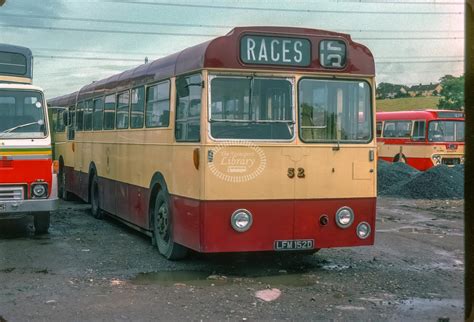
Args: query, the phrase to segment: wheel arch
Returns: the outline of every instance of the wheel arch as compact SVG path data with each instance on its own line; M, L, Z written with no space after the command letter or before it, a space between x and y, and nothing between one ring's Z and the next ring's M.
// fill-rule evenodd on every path
M168 191L167 185L164 176L161 172L156 172L153 176L150 182L149 191L150 191L148 203L148 210L149 208L148 214L149 218L148 227L150 229L152 229L151 225L152 221L152 215L154 211L155 201L157 196L160 191L165 190L167 193Z
M396 154L393 159L393 162L398 162L403 159L403 160L407 161L407 158L403 152L400 152Z
M95 163L92 161L89 166L88 184L88 189L87 194L88 198L87 202L90 202L91 200L91 191L92 177L95 175L97 175L97 169Z

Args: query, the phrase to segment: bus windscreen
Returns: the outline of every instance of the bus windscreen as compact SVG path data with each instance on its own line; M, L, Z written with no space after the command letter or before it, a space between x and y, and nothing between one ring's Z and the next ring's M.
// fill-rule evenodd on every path
M0 138L5 139L38 138L44 138L46 134L45 116L42 93L34 91L10 91L0 90Z
M27 59L24 55L17 53L4 52L0 52L0 74L18 76L25 76L27 73Z
M429 124L428 136L428 140L432 142L464 142L464 135L465 125L464 121L446 121L440 120L438 121L431 121Z
M299 83L299 102L300 136L303 141L308 143L313 142L319 142L364 143L372 140L371 102L370 85L364 81L354 81L344 80L338 81L315 79L302 79Z
M293 85L290 80L282 78L269 78L221 76L211 79L211 94L210 113L211 137L218 139L283 140L291 140L294 135L294 116L292 100Z

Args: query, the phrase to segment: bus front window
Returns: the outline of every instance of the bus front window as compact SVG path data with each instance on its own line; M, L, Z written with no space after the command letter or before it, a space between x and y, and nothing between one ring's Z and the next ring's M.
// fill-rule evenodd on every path
M291 140L294 135L294 116L292 100L293 85L290 80L281 78L246 77L230 76L213 76L210 82L211 88L210 117L211 137L218 139L282 140Z
M306 79L299 81L299 116L300 136L301 140L308 143L315 142L335 142L348 143L369 142L372 138L372 119L370 85L365 81Z
M42 93L34 91L17 91L0 90L0 138L13 138L17 139L26 138L42 138L46 136L46 131L45 118Z
M465 125L463 121L445 121L441 120L439 121L431 121L429 125L428 138L429 142L464 142L464 131Z

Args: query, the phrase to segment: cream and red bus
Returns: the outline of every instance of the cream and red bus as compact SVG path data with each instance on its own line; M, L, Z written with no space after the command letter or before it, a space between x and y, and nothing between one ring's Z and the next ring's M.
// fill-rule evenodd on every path
M32 53L28 48L4 44L0 44L0 219L5 219L21 217L28 215L34 215L34 225L36 233L47 233L50 225L50 211L57 209L56 177L53 164L51 139L46 104L42 89L32 85L32 66L33 62Z
M50 100L49 106L64 108L57 118L67 121L58 128L56 151L60 166L62 196L72 193L91 203L92 214L99 219L105 212L150 236L162 255L169 259L182 258L188 249L204 253L266 251L315 251L321 248L373 245L376 204L376 153L374 98L374 59L368 48L351 40L350 35L321 30L277 27L238 27L225 35L83 87L77 92Z
M442 164L452 166L464 163L464 134L465 128L464 113L460 111L444 110L419 110L415 111L381 112L376 113L377 123L378 157L388 162L404 162L419 170L424 171L434 166Z

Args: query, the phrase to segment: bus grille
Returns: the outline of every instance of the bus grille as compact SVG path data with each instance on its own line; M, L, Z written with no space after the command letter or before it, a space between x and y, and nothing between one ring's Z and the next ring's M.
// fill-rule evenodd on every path
M20 186L0 186L0 201L15 200L23 200L24 198L24 188Z
M450 166L448 165L459 165L461 162L460 158L443 158L442 160L442 164Z

